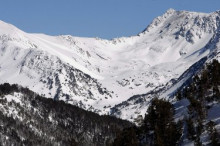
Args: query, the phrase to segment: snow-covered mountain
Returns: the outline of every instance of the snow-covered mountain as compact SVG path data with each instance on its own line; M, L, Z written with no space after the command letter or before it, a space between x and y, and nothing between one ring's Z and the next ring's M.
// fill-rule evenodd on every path
M152 23L142 32L136 36L106 40L98 38L80 38L67 35L63 36L50 36L42 34L30 34L22 31L14 26L1 21L0 24L0 83L8 82L12 84L16 83L32 90L46 97L62 100L88 110L96 112L100 114L112 114L124 119L128 119L132 121L139 115L144 115L150 101L157 93L163 98L168 98L197 71L202 67L204 63L209 62L213 59L218 59L220 48L219 38L220 10L209 14L183 11L177 11L170 9L164 14L154 19Z

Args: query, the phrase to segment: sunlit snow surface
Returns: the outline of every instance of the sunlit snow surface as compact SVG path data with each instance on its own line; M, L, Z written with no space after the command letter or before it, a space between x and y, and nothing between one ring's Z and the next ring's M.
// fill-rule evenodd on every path
M63 36L50 36L42 34L28 34L7 23L0 22L0 83L6 82L19 84L47 97L54 98L58 95L60 100L64 100L88 110L95 111L101 114L108 114L111 108L135 95L145 94L159 87L165 87L168 82L172 79L177 79L192 65L205 56L209 56L218 49L219 40L217 35L219 22L218 21L219 14L216 12L208 14L182 11L177 11L170 9L163 15L153 20L152 24L147 27L146 30L136 36L122 38L118 38L111 40L105 40L98 38L80 38L67 35ZM129 106L122 107L120 115L121 118L133 120L138 114L144 115L150 100L150 99L141 104L130 103ZM160 93L166 98L187 79L183 79L178 84ZM102 94L99 88L103 88L106 92ZM89 80L85 80L85 74L89 75Z

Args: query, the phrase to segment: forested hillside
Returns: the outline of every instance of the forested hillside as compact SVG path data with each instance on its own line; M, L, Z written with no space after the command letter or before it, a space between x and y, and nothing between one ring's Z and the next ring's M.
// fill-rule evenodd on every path
M26 88L21 87L16 85L11 85L7 83L0 85L0 145L29 145L27 146L36 145L74 145L83 145L87 146L91 145L97 146L110 145L116 136L116 134L122 130L123 128L130 127L132 124L126 121L121 120L114 117L106 116L100 116L97 114L90 112L84 110L69 104L67 104L62 101L57 101L50 99L45 98L38 95Z

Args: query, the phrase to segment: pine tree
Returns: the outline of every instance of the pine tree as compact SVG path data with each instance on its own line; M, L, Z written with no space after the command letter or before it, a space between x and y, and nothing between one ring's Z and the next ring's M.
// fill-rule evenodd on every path
M145 122L145 127L147 127L147 130L153 131L155 133L153 134L154 140L154 144L157 145L163 145L167 146L172 145L176 145L181 135L181 131L182 132L179 125L177 126L178 125L174 122L173 117L174 113L172 105L168 102L163 100L160 100L156 98L152 101L151 105L148 109L148 113L145 117L144 124Z
M210 137L211 141L211 145L215 146L219 146L220 144L220 138L219 140L220 136L216 129L214 128L213 132L212 132Z
M215 128L215 123L212 121L211 121L207 124L208 126L208 130L210 135L211 145L215 146L219 146L220 144L220 138L219 140L220 136L216 129Z
M190 118L189 118L186 120L187 124L188 138L189 139L191 140L195 140L195 134L196 134L192 119Z
M198 135L195 140L195 146L202 146L202 142L200 141L200 137Z
M181 100L183 98L180 90L178 91L176 96L177 100Z
M131 128L124 129L117 137L114 141L113 144L113 146L138 146L138 141L135 128L131 127Z

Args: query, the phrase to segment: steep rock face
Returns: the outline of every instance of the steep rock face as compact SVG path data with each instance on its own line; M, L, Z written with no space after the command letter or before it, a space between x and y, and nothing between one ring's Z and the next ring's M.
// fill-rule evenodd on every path
M139 115L144 115L148 104L154 93L161 94L163 98L168 98L186 79L180 80L181 76L184 72L203 58L210 60L219 56L219 36L219 11L208 14L183 11L177 11L170 9L165 14L154 19L152 23L141 33L136 36L125 38L118 38L111 40L105 40L98 38L82 38L70 36L49 36L42 34L28 34L7 23L0 22L0 83L17 83L47 97L62 100L86 109L102 114L112 114L132 121ZM116 108L120 114L114 114ZM130 104L120 104L128 102Z

